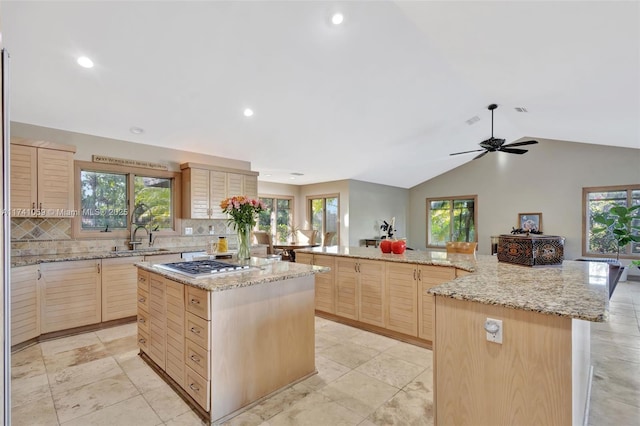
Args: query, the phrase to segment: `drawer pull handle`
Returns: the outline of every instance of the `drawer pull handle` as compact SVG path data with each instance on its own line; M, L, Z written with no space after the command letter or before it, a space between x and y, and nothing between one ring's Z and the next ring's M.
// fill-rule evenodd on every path
M138 321L143 324L147 323L145 322L147 321L143 318L140 318Z
M139 343L144 344L146 343L146 339L142 338L141 337L138 341Z
M193 361L197 363L200 363L200 359L194 355L192 355L191 354L190 359Z
M190 303L193 305L199 305L200 303L200 301L196 299L191 299Z
M200 334L200 330L199 330L194 327L193 327L189 330L195 334L199 334L198 335Z
M189 388L196 392L198 392L201 390L193 383L192 382L189 386Z
M142 297L137 300L142 303L146 302L146 298L144 297Z

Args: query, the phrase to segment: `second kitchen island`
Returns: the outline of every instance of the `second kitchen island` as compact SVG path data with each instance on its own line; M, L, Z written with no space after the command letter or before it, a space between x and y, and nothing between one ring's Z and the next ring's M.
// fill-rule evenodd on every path
M138 342L142 357L207 421L213 423L222 422L277 391L315 374L314 295L314 274L327 269L286 262L272 262L254 258L251 262L252 269L203 278L192 278L146 262L138 263Z

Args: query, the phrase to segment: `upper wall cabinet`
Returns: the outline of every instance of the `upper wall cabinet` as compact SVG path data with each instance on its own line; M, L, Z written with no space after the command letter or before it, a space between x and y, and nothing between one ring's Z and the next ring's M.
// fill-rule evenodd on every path
M252 198L257 198L257 172L222 168L192 163L185 163L181 165L182 171L182 184L183 218L208 219L215 218L222 219L226 217L220 207L220 202L228 197L242 195Z
M74 146L58 144L42 141L35 141L19 138L11 138L11 212L13 217L68 217L73 216L74 172L73 157L76 150Z

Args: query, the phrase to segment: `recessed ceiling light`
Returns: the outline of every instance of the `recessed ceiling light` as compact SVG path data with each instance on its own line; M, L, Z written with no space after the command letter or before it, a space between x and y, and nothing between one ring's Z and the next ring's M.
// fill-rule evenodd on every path
M130 130L131 133L138 135L144 133L144 129L143 129L139 127L131 127Z
M248 108L247 108L245 109L244 109L243 113L245 117L250 117L254 115L254 111L252 109Z
M85 68L92 68L94 65L93 61L89 58L85 56L80 56L82 57L78 57L77 62L79 65Z
M331 18L331 22L335 25L340 25L344 20L344 16L340 13L334 13Z

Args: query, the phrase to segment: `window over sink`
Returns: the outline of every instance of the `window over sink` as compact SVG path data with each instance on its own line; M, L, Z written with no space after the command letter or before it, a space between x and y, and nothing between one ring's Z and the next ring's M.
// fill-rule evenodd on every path
M174 235L178 215L177 188L179 187L180 173L89 162L75 161L77 187L76 200L77 217L73 221L73 233L76 238L88 237L95 238L127 238L130 234L132 223L144 226L148 231Z

